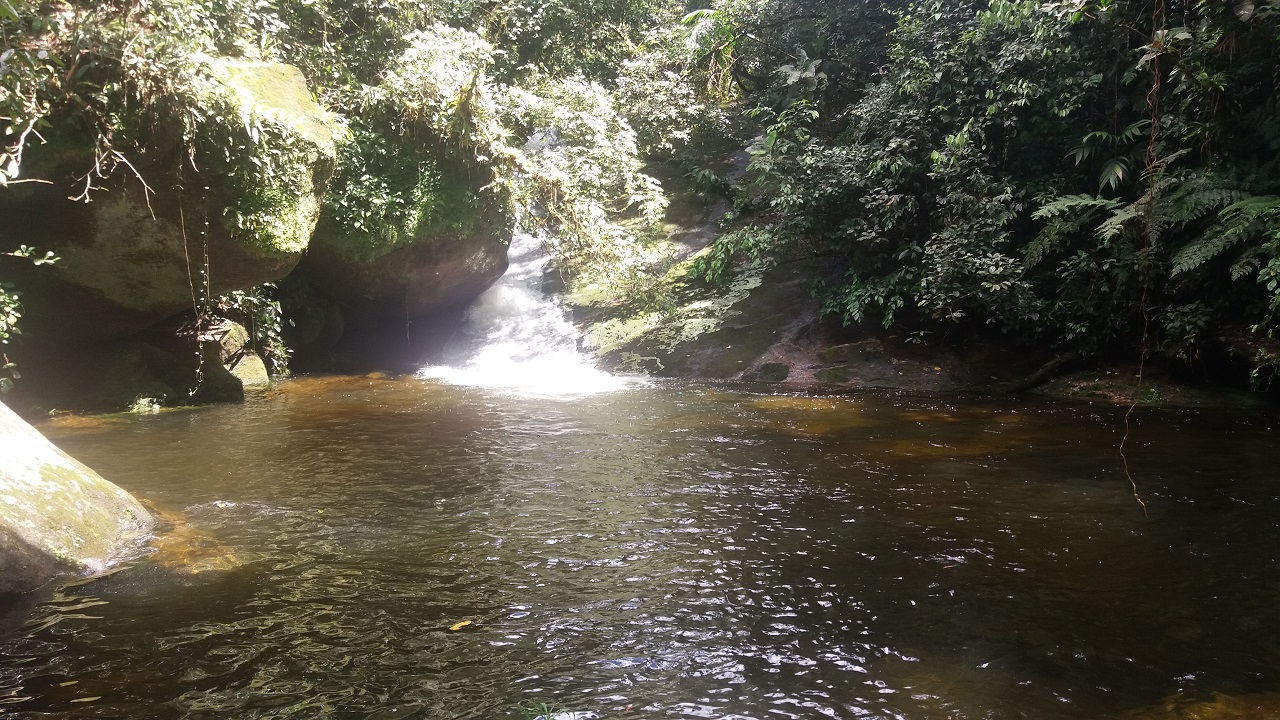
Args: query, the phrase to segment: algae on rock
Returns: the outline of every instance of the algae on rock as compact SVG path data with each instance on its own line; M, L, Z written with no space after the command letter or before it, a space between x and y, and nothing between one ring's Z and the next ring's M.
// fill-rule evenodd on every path
M227 199L222 220L227 232L245 246L267 255L295 256L306 249L319 216L320 202L336 163L335 121L316 104L301 71L291 65L213 58L205 64L210 82L204 84L197 102L206 109L204 120L210 133L199 138L212 173L225 174Z
M62 573L89 575L100 573L112 564L138 551L153 522L150 514L124 490L106 480L53 445L6 406L0 402L0 595L32 591Z

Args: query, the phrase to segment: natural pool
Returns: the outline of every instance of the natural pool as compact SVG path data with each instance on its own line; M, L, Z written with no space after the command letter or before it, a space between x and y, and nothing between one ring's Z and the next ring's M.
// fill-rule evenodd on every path
M42 428L68 451L160 509L183 513L165 550L101 579L62 586L0 638L0 718L509 718L521 701L546 701L603 718L1100 718L1158 706L1242 696L1280 713L1280 598L1280 487L1275 414L1138 410L1127 457L1150 518L1132 496L1117 450L1124 428L1122 407L874 394L837 397L778 396L733 386L661 384L572 399L535 398L414 379L301 379L249 404Z

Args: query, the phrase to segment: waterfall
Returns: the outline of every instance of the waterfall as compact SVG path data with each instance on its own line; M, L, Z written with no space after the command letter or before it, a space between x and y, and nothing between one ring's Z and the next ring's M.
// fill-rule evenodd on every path
M631 382L598 369L590 358L578 349L579 333L569 320L567 310L541 291L542 278L549 259L539 238L532 234L516 233L509 251L510 266L505 275L479 298L467 313L463 331L446 346L443 363L420 370L421 377L438 379L452 384L502 389L539 396L576 396L615 391L627 387Z

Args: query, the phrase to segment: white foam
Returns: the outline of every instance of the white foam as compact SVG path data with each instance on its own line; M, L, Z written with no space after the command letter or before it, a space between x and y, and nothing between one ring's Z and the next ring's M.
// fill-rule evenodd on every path
M591 358L578 349L579 333L569 320L567 311L541 291L541 282L548 259L539 238L519 232L511 243L509 269L503 277L480 297L468 312L465 333L445 351L446 363L421 369L420 376L458 385L498 389L519 394L552 397L574 397L620 391L635 384L634 380L615 376L597 368Z

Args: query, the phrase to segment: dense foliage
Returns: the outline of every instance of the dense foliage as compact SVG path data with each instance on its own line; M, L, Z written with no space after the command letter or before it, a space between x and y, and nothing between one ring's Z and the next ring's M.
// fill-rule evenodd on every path
M717 53L731 47L747 56L727 60L709 52L705 63L737 74L725 81L746 97L761 125L737 231L728 235L701 267L714 277L740 258L817 257L840 274L819 273L827 310L853 322L874 317L886 324L931 322L994 325L1023 340L1091 353L1140 346L1190 360L1208 346L1258 354L1258 364L1275 363L1267 348L1280 306L1280 221L1275 150L1280 143L1276 88L1280 17L1273 3L1184 2L944 2L933 0L895 7L853 4L815 9L811 3L721 3L705 20L715 24ZM740 43L747 36L758 45L748 52Z
M100 174L127 167L132 144L149 128L145 113L214 55L279 60L302 67L318 96L346 127L338 171L326 202L327 218L359 231L369 249L394 247L425 225L456 223L447 175L461 164L491 173L485 187L556 247L564 268L642 286L644 250L666 202L645 163L661 159L709 187L723 186L707 167L709 140L749 129L751 161L728 232L698 266L709 279L724 277L740 263L808 258L826 310L851 322L1000 328L1019 340L1091 354L1140 348L1190 360L1212 346L1255 355L1258 367L1275 364L1268 349L1280 306L1280 112L1276 105L1280 10L1271 0L960 0L950 1L724 0L688 4L671 0L114 0L107 3L0 0L0 115L6 123L0 182L21 182L22 152L50 122L74 123L96 139L95 166L84 178L89 193ZM247 129L195 114L178 102L189 138L231 136ZM228 169L270 188L272 169Z
M289 206L306 200L279 188L299 184L306 169L267 119L247 116L213 93L220 57L287 62L301 68L321 101L345 129L339 141L339 166L322 206L322 218L342 228L345 255L372 257L426 237L466 234L474 220L466 209L498 202L546 237L566 268L615 280L631 276L632 259L666 204L661 189L643 170L638 145L608 86L652 28L673 25L680 7L658 0L481 3L462 0L121 0L110 2L6 0L0 4L0 27L5 47L0 65L0 113L7 131L0 161L0 184L43 181L23 176L23 154L51 133L85 149L78 200L89 202L114 177L147 182L133 163L176 127L188 151L174 155L181 174L198 168L228 179L235 205L220 220L259 246L295 250L300 247L295 225L271 220L299 215ZM207 284L192 289L199 323L213 323L225 302L214 302ZM8 324L17 319L17 296L7 290L2 297Z

